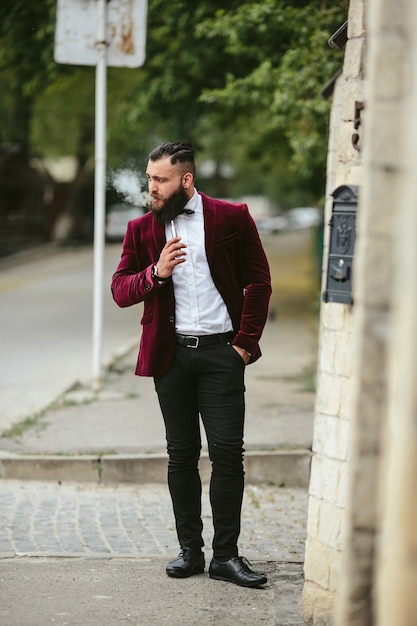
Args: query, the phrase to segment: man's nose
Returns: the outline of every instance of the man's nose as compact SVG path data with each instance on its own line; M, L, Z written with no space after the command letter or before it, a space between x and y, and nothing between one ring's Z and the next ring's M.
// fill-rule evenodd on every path
M149 180L148 183L148 189L150 194L156 193L157 191L157 184L155 181Z

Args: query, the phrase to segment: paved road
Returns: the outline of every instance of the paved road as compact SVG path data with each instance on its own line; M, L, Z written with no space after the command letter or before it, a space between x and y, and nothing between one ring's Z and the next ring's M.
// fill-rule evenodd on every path
M90 247L62 248L19 263L0 265L0 343L1 347L0 366L0 430L6 429L19 420L36 414L76 381L92 380L92 316L93 294L93 251ZM116 353L139 338L138 307L122 311L113 303L109 288L110 280L120 256L121 244L106 245L105 254L103 296L103 363L109 362Z

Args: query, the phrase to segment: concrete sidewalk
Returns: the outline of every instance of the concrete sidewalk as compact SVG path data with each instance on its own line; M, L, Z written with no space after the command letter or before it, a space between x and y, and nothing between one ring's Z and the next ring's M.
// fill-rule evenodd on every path
M134 626L207 626L215 624L219 626L257 626L298 626L302 624L301 617L302 565L290 563L253 563L257 570L265 572L270 580L264 589L245 589L232 584L211 580L206 573L182 580L171 579L164 573L165 561L161 559L60 559L52 558L26 559L0 560L0 571L2 594L2 623L8 626L42 626L52 623L62 626L87 626L128 624Z
M152 379L133 376L137 349L133 349L112 365L103 382L102 390L95 395L81 380L41 415L28 420L0 438L0 474L3 478L99 481L110 482L165 482L166 460L164 430ZM257 483L267 481L288 486L306 487L308 482L313 426L313 392L305 390L306 379L314 361L315 338L309 320L296 319L268 322L262 340L263 358L247 368L246 387L246 424L245 429L246 469L248 482ZM207 459L202 459L202 477L208 477L209 469Z

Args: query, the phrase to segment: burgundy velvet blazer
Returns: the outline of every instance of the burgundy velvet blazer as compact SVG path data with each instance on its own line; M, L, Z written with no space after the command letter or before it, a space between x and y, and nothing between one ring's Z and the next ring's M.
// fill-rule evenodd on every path
M217 200L201 194L203 202L206 254L212 278L228 309L236 334L232 342L252 354L251 363L261 355L258 343L267 319L268 307L271 290L269 266L254 222L245 204L238 204ZM111 287L114 300L121 308L143 302L142 333L136 370L136 375L159 377L169 369L175 350L175 300L172 279L161 285L151 277L152 266L158 261L160 253L166 242L164 225L156 221L150 212L129 222L123 245L121 259L112 280Z

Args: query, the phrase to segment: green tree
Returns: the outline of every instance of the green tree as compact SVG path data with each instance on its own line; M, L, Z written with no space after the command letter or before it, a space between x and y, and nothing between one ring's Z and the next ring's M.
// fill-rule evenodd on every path
M53 58L53 36L55 20L55 0L42 0L42 2L33 2L29 0L3 0L0 7L0 84L2 88L2 96L0 100L1 111L5 113L8 123L1 126L0 142L17 142L29 149L33 107L37 96L49 81L53 79L56 67Z
M319 91L341 64L341 59L329 49L326 42L331 33L346 19L347 0L335 6L333 2L272 0L229 2L226 9L223 2L199 2L197 8L192 0L173 1L155 0L150 5L150 21L147 59L130 112L131 119L146 119L154 136L177 136L193 141L204 155L213 157L214 149L222 159L232 159L233 163L253 172L252 181L257 177L264 190L266 178L270 182L282 173L281 178L305 186L317 199L323 192L327 144L329 103L320 99ZM250 182L245 175L242 189Z
M226 41L226 52L240 63L237 71L227 71L223 87L215 89L205 88L200 97L202 101L235 117L244 118L249 125L254 118L257 122L252 133L246 133L246 148L248 156L262 155L263 165L267 169L277 161L277 150L269 150L272 141L280 145L281 161L287 159L287 175L296 174L298 180L309 186L313 193L320 196L324 179L327 145L329 104L319 97L320 90L341 64L341 59L331 53L326 44L330 35L345 18L347 5L335 7L333 2L287 2L283 0L267 0L263 2L245 2L234 12L223 10L212 19L200 24L196 33L201 37L224 37ZM264 158L265 145L272 159Z
M108 159L110 165L117 166L133 157L142 161L156 142L174 138L193 141L201 158L215 161L215 175L211 182L213 192L223 195L238 195L242 193L266 193L284 207L297 200L301 188L307 198L319 198L323 191L327 145L329 103L320 100L319 91L342 63L342 57L330 50L326 42L331 33L346 19L348 0L337 3L326 0L201 0L149 0L146 61L143 67L134 70L110 68L108 78ZM94 125L94 69L56 65L53 60L53 36L55 25L55 0L3 0L0 10L0 101L0 111L9 122L2 126L0 141L20 141L28 145L30 136L37 152L45 155L74 154L82 166L92 162ZM223 172L227 161L239 175L229 178Z

